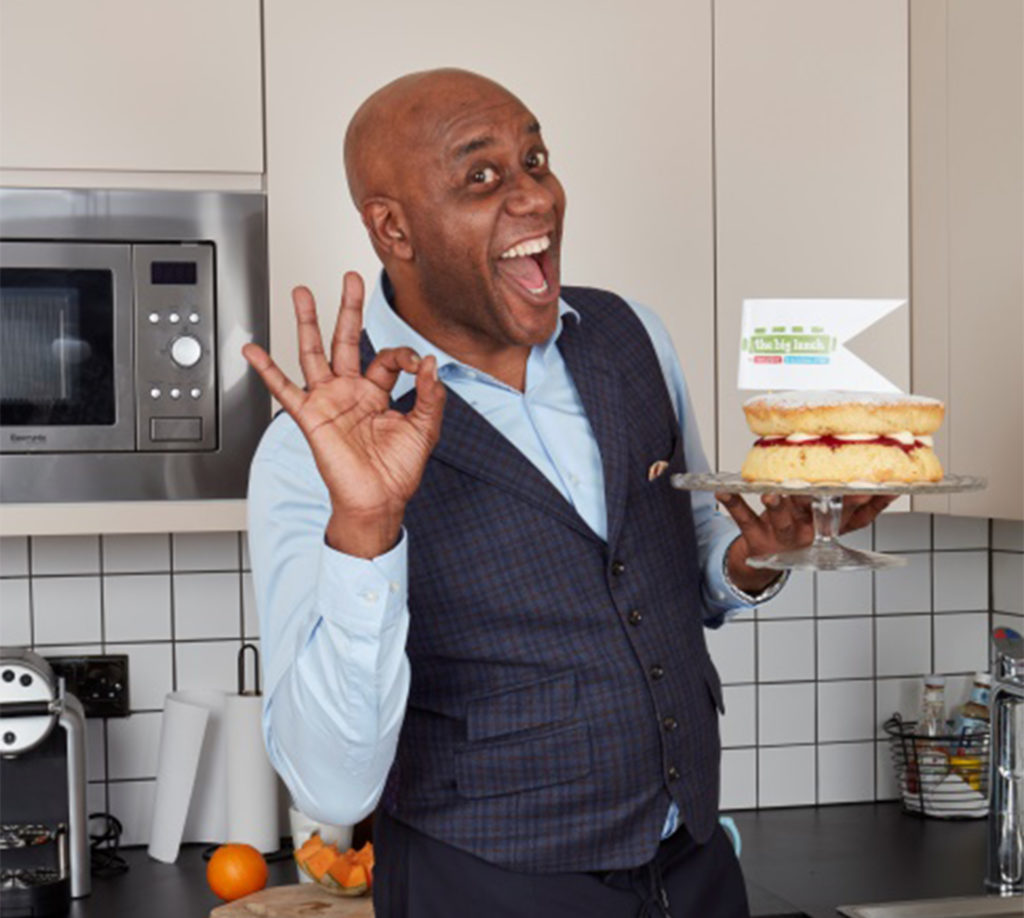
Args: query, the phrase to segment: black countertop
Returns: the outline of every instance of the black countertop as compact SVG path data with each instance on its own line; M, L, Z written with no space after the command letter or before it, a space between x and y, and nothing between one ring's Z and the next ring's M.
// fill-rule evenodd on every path
M982 894L985 857L985 820L953 822L919 819L903 814L897 804L885 803L741 812L733 814L743 838L742 863L747 880L754 917L807 914L816 918L836 918L836 906L868 902ZM143 847L124 851L131 870L118 878L95 879L92 895L73 904L70 918L204 918L219 901L206 887L202 845L184 845L176 864L168 865L150 860ZM271 885L296 882L293 864L289 859L270 864Z

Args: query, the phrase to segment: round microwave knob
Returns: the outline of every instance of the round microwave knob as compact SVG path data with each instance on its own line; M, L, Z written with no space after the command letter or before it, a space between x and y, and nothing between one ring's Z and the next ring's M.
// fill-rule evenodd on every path
M195 337L184 335L177 338L172 342L170 350L172 360L180 367L189 368L197 364L202 355L202 348L200 343Z

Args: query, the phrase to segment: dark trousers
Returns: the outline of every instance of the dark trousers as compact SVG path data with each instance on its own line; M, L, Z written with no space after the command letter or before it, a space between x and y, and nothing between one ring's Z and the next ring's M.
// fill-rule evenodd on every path
M749 918L745 887L739 864L727 835L720 827L705 845L696 844L683 827L661 844L652 863L637 868L601 873L528 874L509 871L425 835L392 818L379 807L374 826L375 855L374 902L376 918L641 918Z

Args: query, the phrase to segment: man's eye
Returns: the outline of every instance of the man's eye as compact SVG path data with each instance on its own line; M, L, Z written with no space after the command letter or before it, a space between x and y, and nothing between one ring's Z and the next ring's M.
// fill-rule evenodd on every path
M470 175L471 182L478 184L487 184L495 181L498 177L497 171L491 167L483 167L473 171Z
M526 158L526 166L530 169L540 169L548 166L548 156L546 151L538 150L528 154Z

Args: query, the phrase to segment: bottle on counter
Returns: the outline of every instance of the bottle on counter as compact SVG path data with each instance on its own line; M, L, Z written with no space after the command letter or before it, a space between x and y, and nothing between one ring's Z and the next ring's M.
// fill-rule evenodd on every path
M958 711L954 723L953 733L956 738L955 743L957 754L970 754L972 746L978 746L977 742L972 743L971 734L988 734L990 717L989 706L992 681L992 677L989 673L979 672L974 675L974 682L969 699Z
M935 785L945 777L949 770L949 761L943 748L943 736L945 732L945 677L930 673L924 680L921 709L915 732L917 738L915 742L917 774L921 785L925 790Z

